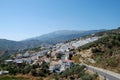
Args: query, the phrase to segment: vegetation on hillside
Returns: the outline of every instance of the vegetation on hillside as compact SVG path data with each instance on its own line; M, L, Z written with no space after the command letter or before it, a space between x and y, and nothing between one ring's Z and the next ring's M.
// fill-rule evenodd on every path
M98 34L101 35L101 33L103 37L96 41L91 43L89 43L83 46L78 48L79 51L86 49L90 49L91 47L92 53L93 53L92 58L96 61L97 65L100 64L98 65L104 68L111 68L111 69L115 67L117 72L119 72L120 74L120 67L119 69L120 65L120 29L114 29L116 30L111 30L106 32L100 33Z
M48 78L52 80L52 79L59 80L75 79L86 80L94 80L98 77L97 74L94 74L92 75L85 72L86 70L85 66L76 65L72 66L68 69L67 69L61 73L59 74L55 72L51 73L49 71L49 63L44 62L42 65L37 64L31 65L27 65L29 64L24 63L20 65L15 64L11 64L7 65L7 64L0 63L0 69L3 70L8 70L9 72L9 76L0 76L0 80L14 80L12 79L17 80L32 80L28 78L30 78L30 77L24 78L23 76L21 77L15 77L19 74L24 75L31 75L31 77L38 77L40 79L33 79L36 80L44 80Z
M19 64L13 63L15 64L8 64L0 63L0 68L1 70L5 70L9 71L10 76L11 75L21 74L25 75L23 74L31 74L33 76L37 76L46 77L49 73L49 69L48 71L49 67L49 64L45 62L41 65L37 64L31 65L33 66L30 65L25 63Z
M0 80L30 80L30 79L22 77L9 76L0 76Z

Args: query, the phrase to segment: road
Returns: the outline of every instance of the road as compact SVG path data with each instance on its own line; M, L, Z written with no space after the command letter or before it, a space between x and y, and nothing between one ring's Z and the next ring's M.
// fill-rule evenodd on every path
M120 74L115 73L110 71L99 68L94 67L92 66L88 66L87 64L87 67L88 69L94 71L92 72L96 72L101 75L105 77L106 79L107 80L120 80Z

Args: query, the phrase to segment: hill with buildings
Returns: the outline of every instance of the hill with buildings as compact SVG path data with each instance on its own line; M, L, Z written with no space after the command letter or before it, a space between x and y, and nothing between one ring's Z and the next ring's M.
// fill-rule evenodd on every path
M86 63L91 64L95 66L101 67L107 69L112 70L116 72L120 73L120 30L119 28L117 29L111 30L103 32L101 32L94 35L98 35L102 37L98 39L98 40L91 43L89 43L79 47L78 49L78 53L80 56L81 54L83 58L86 58L86 60L84 60ZM84 56L85 54L89 56ZM82 57L81 59L83 60Z
M90 71L86 69L86 65L80 64L82 63L99 67L106 69L108 69L112 71L120 73L119 72L120 62L120 57L119 53L120 47L120 29L113 29L115 30L111 30L95 33L96 34L91 34L86 36L77 38L63 42L50 46L42 46L35 48L17 51L12 54L6 59L4 61L2 60L0 64L0 69L8 70L6 71L2 71L1 74L7 74L16 75L21 74L22 76L24 75L28 75L34 77L38 77L41 79L58 79L65 80L70 79L95 80L101 80L101 79L98 75L99 73L98 74ZM105 78L103 74L102 77L103 79L102 80ZM6 75L5 77L2 78L6 78Z
M64 42L69 40L78 38L86 35L92 34L103 31L105 30L96 30L82 31L66 30L60 30L62 31L57 31L47 34L37 37L28 39L21 41L13 41L4 39L0 39L0 50L2 53L1 52L0 56L4 55L2 56L7 56L5 55L9 56L9 54L12 54L14 52L26 49L29 49L36 48L42 45L45 46L47 45L48 46L59 43Z

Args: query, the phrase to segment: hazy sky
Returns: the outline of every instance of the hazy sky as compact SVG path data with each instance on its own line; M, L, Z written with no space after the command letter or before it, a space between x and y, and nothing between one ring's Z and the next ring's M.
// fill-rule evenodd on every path
M47 33L58 30L82 30L103 29L107 29L118 28L116 27L120 26L120 0L0 0L0 39L5 39L16 40L20 40L28 38L33 37Z

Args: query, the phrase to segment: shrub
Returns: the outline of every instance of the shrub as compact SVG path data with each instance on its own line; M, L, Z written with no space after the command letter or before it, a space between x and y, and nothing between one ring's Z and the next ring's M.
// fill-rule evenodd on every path
M80 78L83 80L94 80L91 78L93 77L88 74L86 74Z

